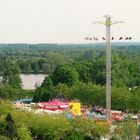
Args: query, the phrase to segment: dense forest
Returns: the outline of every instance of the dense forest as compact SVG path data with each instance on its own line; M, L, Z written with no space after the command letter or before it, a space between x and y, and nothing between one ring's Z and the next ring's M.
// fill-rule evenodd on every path
M70 44L72 45L66 44L0 44L0 66L1 64L0 70L0 74L2 75L5 69L5 64L10 63L14 64L18 67L19 67L22 73L28 73L26 74L33 73L43 73L48 74L53 72L57 65L65 64L75 62L79 62L88 61L93 62L101 58L99 57L104 56L105 52L105 44ZM136 64L138 66L140 50L140 44L138 43L114 43L112 46L112 52L118 55L123 55L128 62Z
M3 98L9 99L11 100L28 96L29 97L33 97L35 101L40 101L49 100L49 98L54 98L59 92L63 92L65 94L70 98L74 99L79 99L85 104L99 104L105 106L105 44L0 44L0 73L1 77L0 92L0 96ZM122 110L131 109L137 111L139 110L138 103L134 101L139 97L140 85L140 43L113 43L112 47L112 102L113 108ZM23 90L21 86L21 80L19 76L21 73L28 74L34 73L35 74L43 73L49 75L44 81L41 86L34 91ZM121 104L118 107L118 102Z
M30 112L20 111L11 107L11 101L21 98L29 97L33 98L34 102L43 101L47 101L56 97L57 95L62 93L70 99L78 99L82 104L87 106L98 105L105 107L106 101L105 87L106 82L105 67L105 44L28 44L0 44L0 75L1 79L0 86L0 140L43 140L77 140L90 140L94 139L98 140L109 135L111 140L128 139L135 139L137 134L137 126L136 122L127 120L115 127L113 132L110 131L109 125L102 123L98 124L91 119L79 117L70 120L63 115L50 115L44 114L41 115ZM140 43L114 43L112 46L112 59L111 57L112 67L111 79L112 85L111 89L112 99L111 108L113 109L136 113L140 110L139 106L140 102ZM38 74L42 73L47 75L42 84L34 90L26 90L22 89L20 75L21 73L28 74Z

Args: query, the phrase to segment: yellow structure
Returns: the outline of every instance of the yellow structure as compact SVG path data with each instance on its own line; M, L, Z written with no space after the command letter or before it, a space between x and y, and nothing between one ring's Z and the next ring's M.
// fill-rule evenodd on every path
M71 101L73 102L69 102L69 106L68 104L70 112L74 115L76 116L81 115L81 103L78 101Z

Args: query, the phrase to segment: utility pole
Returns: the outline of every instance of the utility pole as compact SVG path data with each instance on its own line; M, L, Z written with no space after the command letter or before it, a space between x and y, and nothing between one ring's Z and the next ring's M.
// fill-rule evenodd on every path
M94 22L97 23L102 24L106 26L106 104L107 120L110 121L111 121L111 26L115 24L122 23L124 22L113 21L112 22L111 17L112 16L108 15L103 16L105 17L105 21L98 22Z

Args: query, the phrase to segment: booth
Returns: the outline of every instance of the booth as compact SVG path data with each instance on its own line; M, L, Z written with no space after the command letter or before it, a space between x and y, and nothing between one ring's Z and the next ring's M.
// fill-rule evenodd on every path
M78 101L71 101L70 103L69 101L68 107L69 105L69 110L72 114L76 116L81 115L81 103Z

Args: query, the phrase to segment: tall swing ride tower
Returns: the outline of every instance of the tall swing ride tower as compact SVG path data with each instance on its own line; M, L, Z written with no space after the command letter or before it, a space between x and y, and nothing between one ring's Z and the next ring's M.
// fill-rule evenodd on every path
M105 17L105 21L98 22L94 22L97 23L102 24L106 26L106 106L107 116L107 120L111 120L111 26L115 24L122 23L124 22L119 21L121 22L117 21L113 21L112 22L111 17L112 16L108 15L103 16Z

